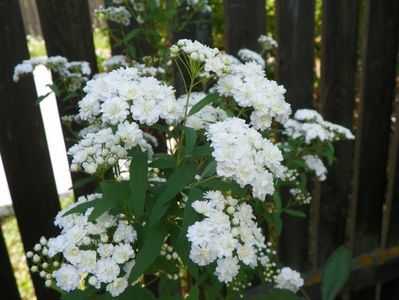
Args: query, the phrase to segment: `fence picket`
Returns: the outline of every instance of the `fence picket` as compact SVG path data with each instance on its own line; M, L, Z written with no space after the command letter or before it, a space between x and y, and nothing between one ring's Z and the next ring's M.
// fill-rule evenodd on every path
M355 163L353 197L351 206L352 216L350 235L350 243L356 256L379 247L382 212L387 181L387 175L386 171L391 120L392 106L394 95L396 62L398 46L399 12L399 2L394 0L380 1L368 0L366 4L366 31L363 50L363 66L361 80L361 89L359 119L359 128L355 148Z
M322 6L322 40L321 63L321 112L326 120L342 125L348 128L353 128L355 99L357 48L357 38L359 7L359 1L333 0L324 0ZM345 228L353 167L353 141L343 141L334 144L337 159L329 169L327 179L321 186L320 205L317 248L318 255L318 265L323 265L334 249L345 242Z
M315 0L304 1L300 0L276 0L276 37L279 46L277 52L276 78L279 83L284 85L287 90L286 98L291 104L293 110L300 108L308 108L312 107L313 101L313 77L314 55L314 26Z
M254 0L250 1L242 0L223 0L224 22L224 30L225 48L226 52L235 55L242 48L247 48L256 51L260 50L260 46L257 41L258 37L262 34L265 34L266 28L266 0Z
M19 4L18 0L0 0L0 40L8 42L2 44L0 51L0 104L0 149L12 199L25 250L31 249L42 235L53 235L57 231L51 222L60 208L42 121L39 106L35 104L36 100L36 93L32 77L23 78L19 83L12 83L12 77L14 66L23 60L28 58L28 52ZM55 292L44 287L42 280L36 275L32 277L38 300L57 299L58 297Z
M278 0L276 3L276 35L279 46L277 52L277 72L276 76L279 83L284 85L287 91L286 96L287 101L290 102L294 110L301 108L308 108L312 107L313 90L313 73L314 13L315 5L313 0L308 1L292 0ZM280 240L280 257L283 262L303 271L309 268L309 261L308 257L309 247L308 243L302 242L309 239L309 223L307 219L295 218L289 216L284 218L284 226ZM309 212L309 208L303 208L303 212Z

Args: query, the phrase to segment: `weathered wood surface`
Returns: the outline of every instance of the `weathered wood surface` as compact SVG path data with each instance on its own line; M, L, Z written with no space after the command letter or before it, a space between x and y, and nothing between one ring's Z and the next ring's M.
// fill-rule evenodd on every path
M235 55L242 48L247 48L256 51L260 50L260 46L257 41L258 37L262 34L265 34L266 28L266 0L226 0L223 1L224 19L224 32L225 48L226 52Z
M321 112L325 119L353 130L355 101L357 50L357 41L359 6L359 0L348 1L344 0L325 0L322 4L322 38L321 61L321 84L320 88L321 100ZM335 148L336 160L328 170L327 180L321 186L319 220L317 243L317 265L323 265L331 253L339 246L345 243L345 227L347 218L349 198L351 190L351 181L353 170L353 141L342 141L334 144Z
M285 86L287 90L286 97L287 101L291 104L294 111L299 108L307 108L312 107L313 101L313 82L314 50L314 25L315 0L276 0L276 38L278 43L276 73L277 81Z
M352 213L350 227L350 245L353 249L355 255L357 255L371 251L379 247L382 216L382 212L387 184L387 163L392 107L394 96L396 62L398 50L399 16L399 2L395 0L380 1L370 0L366 2L364 43L363 50L363 60L361 74L361 83L359 117L359 128L356 141L355 154L354 186L351 209Z
M276 76L279 83L284 85L287 91L286 98L291 105L294 111L299 108L311 108L313 99L313 71L314 15L315 5L313 0L306 1L296 0L278 0L276 3L276 35L279 46L277 50L277 65ZM309 244L302 241L309 240L309 223L308 219L285 216L283 219L284 226L280 240L280 258L286 264L303 271L310 269L309 252ZM302 211L308 214L310 209L304 207Z
M91 68L94 73L98 72L93 40L91 21L88 3L87 0L66 0L62 1L56 0L36 0L42 30L46 45L47 53L49 56L60 55L65 57L70 60L83 60L89 62Z
M28 58L28 53L18 0L0 0L0 40L5 41L0 49L0 144L0 150L18 224L22 237L24 249L29 250L35 245L42 235L50 236L57 233L52 222L60 207L51 165L50 158L39 107L36 103L36 94L32 77L26 77L16 84L12 80L14 66L23 60ZM56 293L44 287L43 282L38 276L34 274L33 279L35 290L39 300L57 299Z

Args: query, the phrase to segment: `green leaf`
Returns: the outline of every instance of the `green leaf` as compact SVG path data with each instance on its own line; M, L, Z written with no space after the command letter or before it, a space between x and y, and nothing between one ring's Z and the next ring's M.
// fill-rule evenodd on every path
M142 215L145 205L146 194L148 187L148 154L146 151L142 151L140 147L138 146L134 148L133 153L132 159L130 167L130 182L131 198L128 202L128 207L131 212L133 212L138 219Z
M64 213L63 216L64 217L71 214L78 213L84 213L88 208L93 207L95 206L97 202L101 200L102 199L97 199L95 200L94 200L82 203Z
M219 98L220 96L216 93L212 93L214 94L210 94L205 97L193 106L189 112L188 116L190 116L198 112L207 105L213 102Z
M194 148L191 154L193 157L206 156L211 156L213 151L213 148L210 147L210 145L205 145L203 146L199 146Z
M199 289L197 285L196 285L194 286L193 286L190 292L190 293L186 299L189 300L199 300Z
M39 96L38 97L36 101L37 106L39 104L46 98L51 94L54 92L52 91L49 92L43 95Z
M208 163L208 164L204 169L201 175L202 178L208 177L213 175L217 172L216 171L217 164L215 160L213 160Z
M171 200L189 184L193 179L196 173L193 167L183 163L176 170L167 181L167 184L165 189L157 200L152 210L152 213L150 219L150 224L153 225L159 221L162 216L166 213L171 203Z
M351 261L352 259L350 251L345 247L341 246L332 253L329 258L326 264L323 274L321 285L322 300L334 300L349 278L351 270Z
M187 154L190 154L193 150L197 140L197 133L195 129L188 127L184 127L185 141L186 148Z
M136 36L137 36L137 35L140 31L140 29L136 29L138 28L131 30L128 34L127 33L123 39L123 42L127 43Z
M164 224L158 223L158 224L150 228L147 234L146 233L147 238L144 243L137 255L136 262L129 276L129 282L131 283L135 281L147 270L160 254L161 245L163 244L165 237L167 233Z
M278 192L275 192L272 197L274 204L278 212L280 212L282 208L282 203L280 195Z
M304 212L290 209L284 209L284 213L285 212L290 215L303 218L306 218L306 214Z
M275 226L276 231L278 235L279 236L280 236L283 228L283 223L281 217L281 213L275 212L273 214L272 212L272 217L273 223Z
M260 300L299 300L304 298L299 297L293 293L287 290L277 289L274 290L266 294L260 296L255 299Z
M91 182L96 181L96 177L92 176L88 177L85 177L75 182L73 185L69 190L76 189L80 188Z
M163 153L161 153L156 155L154 160L151 163L151 167L161 169L165 169L174 168L176 165L176 160L173 156Z
M156 299L152 293L148 290L148 289L140 287L137 283L137 285L131 286L126 289L121 295L117 297L118 300L130 300L134 299L147 300L154 300ZM111 299L115 299L116 298L111 298Z
M101 182L100 187L103 194L103 198L97 201L92 212L89 217L89 223L96 219L100 216L105 212L111 210L125 206L126 205L131 195L130 191L129 182Z

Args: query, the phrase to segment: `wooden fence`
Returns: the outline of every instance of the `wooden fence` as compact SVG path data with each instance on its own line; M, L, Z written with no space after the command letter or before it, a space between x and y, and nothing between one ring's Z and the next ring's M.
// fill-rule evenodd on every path
M319 299L320 270L331 252L344 242L351 250L355 259L351 278L344 290L343 299L399 299L399 181L399 122L399 110L395 97L399 27L399 0L322 0L321 49L315 48L315 6L321 1L309 0L275 0L275 20L266 19L265 0L223 0L225 50L233 55L242 47L257 49L256 37L265 32L267 22L274 22L278 41L276 79L287 88L287 99L294 109L312 107L320 110L327 120L352 128L356 131L356 142L346 141L336 145L337 162L330 169L327 181L315 187L313 204L306 210L310 215L309 219L287 219L280 242L282 262L299 269L306 274L307 281L305 289L313 299ZM0 0L0 149L18 223L25 249L31 249L41 235L52 235L56 233L51 221L60 208L39 108L35 105L36 93L32 78L25 78L17 83L11 82L14 65L29 57L19 0ZM89 61L93 70L97 70L88 4L87 0L35 0L48 55L62 55L70 59ZM0 299L20 299L3 236L0 230ZM32 274L35 291L39 300L57 299L57 295L45 288L36 274ZM196 28L187 32L187 37L204 39L204 34ZM315 87L315 71L320 64L320 84Z

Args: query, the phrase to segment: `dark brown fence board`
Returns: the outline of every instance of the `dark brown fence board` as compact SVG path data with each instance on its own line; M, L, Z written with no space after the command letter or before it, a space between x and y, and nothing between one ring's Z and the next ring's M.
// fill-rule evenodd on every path
M276 36L279 46L277 52L276 77L278 82L284 85L287 90L286 97L287 101L292 105L293 110L312 107L313 100L313 77L314 55L314 22L315 4L314 0L276 0Z
M394 130L392 134L390 147L389 150L388 179L388 185L386 194L384 214L382 229L381 247L391 246L395 244L399 244L399 118L399 104L397 101L396 106L396 116L395 114L396 121L394 125Z
M18 224L26 251L32 248L42 235L55 235L56 230L52 222L60 207L51 165L50 158L39 107L36 103L36 94L32 77L23 78L19 83L13 83L12 78L14 66L23 60L28 58L28 53L18 0L0 0L0 40L5 42L0 49L0 150ZM41 279L35 274L33 281L38 299L57 299L56 293L45 288Z
M0 297L2 299L12 300L16 300L21 299L18 289L10 260L10 258L8 254L7 249L2 230L0 229L0 276L1 280Z
M388 153L389 136L395 83L395 71L398 43L399 2L395 0L378 1L370 0L366 2L366 24L363 51L359 121L359 128L355 148L355 163L353 196L351 208L352 213L351 232L351 244L356 255L379 248L382 212L387 181L387 174L386 170Z
M260 50L260 46L257 41L258 37L266 32L266 0L223 0L224 22L224 32L225 48L226 52L235 55L242 48L247 48L255 51Z
M354 120L355 91L356 83L357 39L359 4L359 0L325 0L322 4L322 34L321 69L321 84L320 88L321 98L321 111L325 119L352 129ZM329 169L327 179L321 186L319 229L318 234L318 264L323 265L334 249L345 242L345 228L353 168L353 141L344 141L335 143L335 151L337 159Z
M97 73L97 68L96 57L94 48L92 31L90 14L87 0L36 0L41 26L46 44L47 53L49 56L60 55L65 57L70 60L83 60L89 62L93 72Z
M279 44L277 52L277 81L287 89L286 98L295 110L299 108L308 108L312 107L313 90L313 72L314 16L315 4L313 0L306 1L296 0L278 0L276 3L276 22L277 40ZM284 225L280 242L280 259L286 264L303 271L309 269L309 244L302 241L309 239L309 223L308 219L287 216L283 218ZM305 213L309 213L309 208L302 208Z

